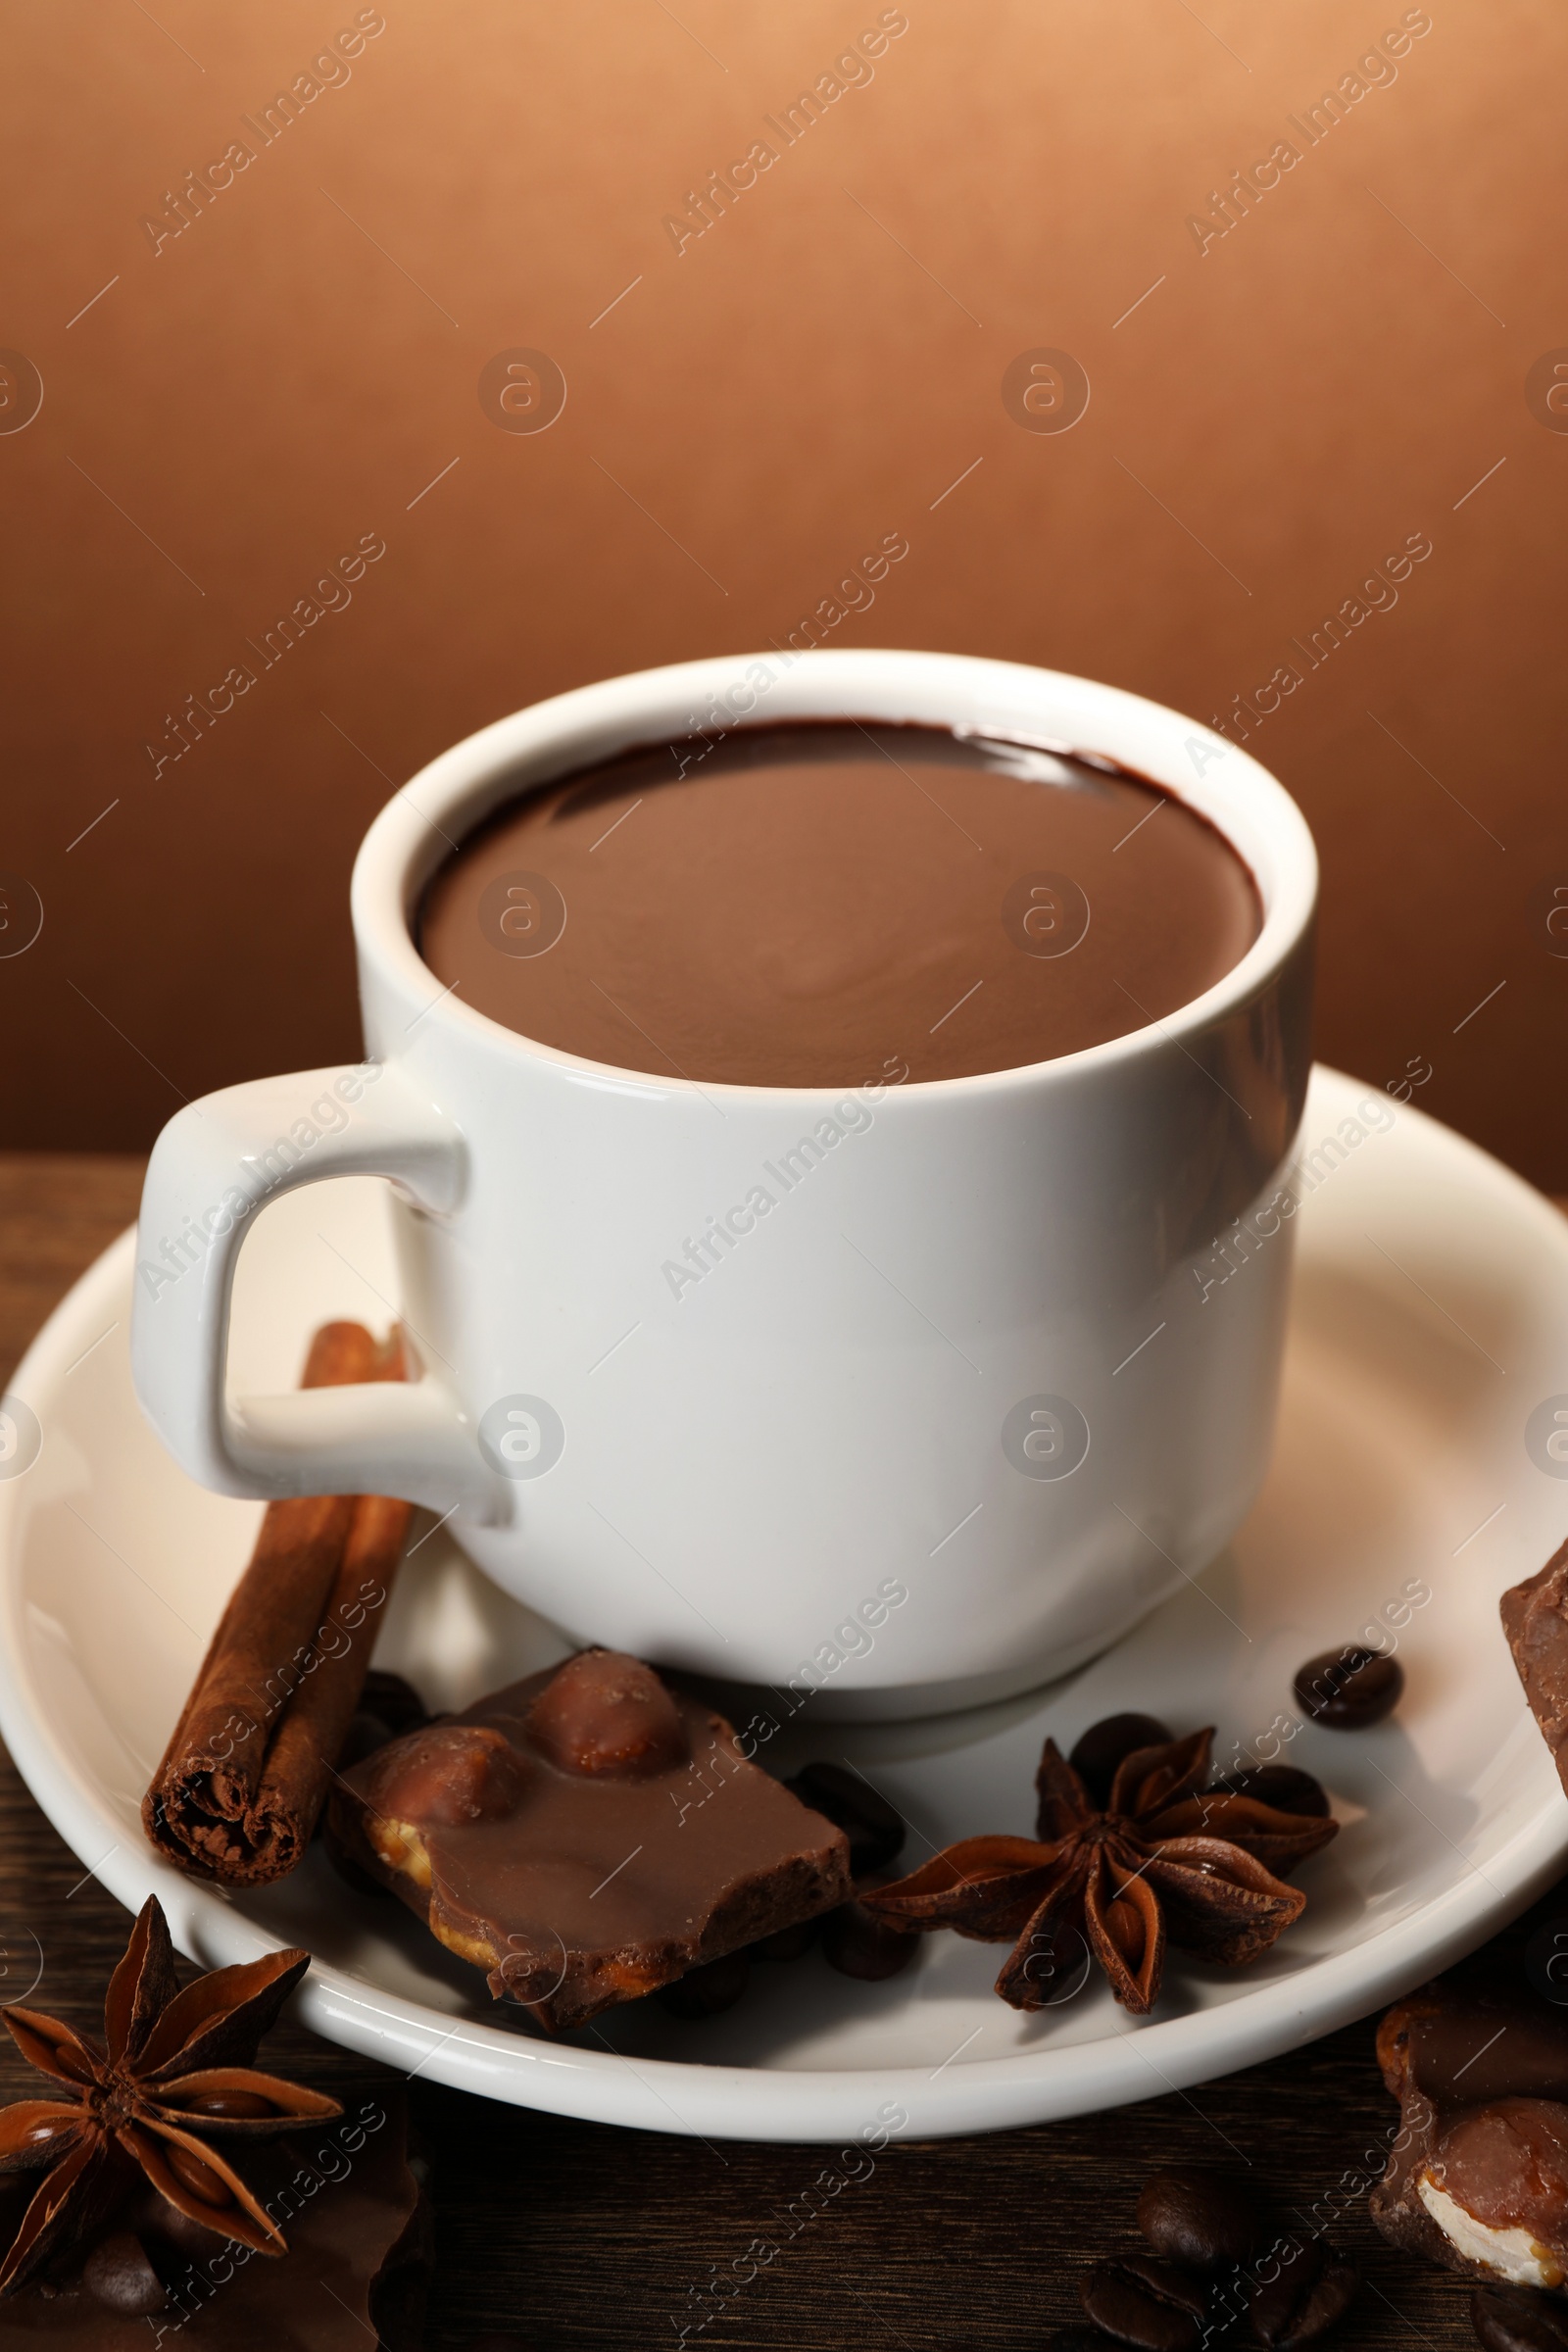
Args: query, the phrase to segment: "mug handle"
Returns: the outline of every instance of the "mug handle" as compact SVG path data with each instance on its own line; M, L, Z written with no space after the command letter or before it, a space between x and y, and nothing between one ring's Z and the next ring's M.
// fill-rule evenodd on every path
M162 1131L149 1163L140 1208L130 1343L132 1373L140 1404L168 1448L194 1480L219 1493L257 1498L342 1493L385 1494L493 1525L510 1516L507 1490L479 1452L472 1424L451 1392L427 1370L418 1381L326 1388L227 1401L226 1357L233 1274L250 1211L308 1182L363 1173L388 1178L425 1211L437 1216L457 1206L466 1183L466 1147L458 1127L393 1064L369 1062L231 1086L186 1106ZM340 1124L310 1117L324 1102L343 1109Z

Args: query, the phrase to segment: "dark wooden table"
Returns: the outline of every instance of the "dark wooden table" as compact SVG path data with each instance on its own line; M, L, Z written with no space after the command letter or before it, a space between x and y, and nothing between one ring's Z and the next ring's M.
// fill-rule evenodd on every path
M841 2348L853 2338L871 2352L934 2352L937 2346L1033 2352L1053 2326L1076 2317L1079 2271L1130 2230L1138 2182L1150 2167L1186 2160L1242 2171L1281 2218L1338 2212L1332 2234L1364 2268L1363 2295L1338 2339L1345 2347L1472 2345L1464 2282L1397 2257L1369 2227L1364 2202L1394 2121L1374 2065L1370 2018L1276 2061L1198 2089L1073 2122L976 2138L887 2146L869 2175L815 2200L815 2219L797 2218L834 2150L630 2133L540 2116L415 2081L410 2097L433 2159L439 2252L427 2342L442 2352L488 2328L513 2328L536 2352L598 2346L671 2352L715 2271L731 2279L755 2238L780 2249L691 2345ZM20 1998L42 1947L44 1973L31 2001L90 2028L129 1920L51 1830L9 1762L0 1760L0 1986ZM39 1321L75 1276L134 1214L142 1163L128 1158L0 1154L0 1356L7 1374ZM324 2087L370 2079L368 2065L290 2026L267 2045L282 2072L294 2066ZM0 2056L0 2099L32 2094L21 2060ZM1519 1929L1498 1945L1518 1966ZM1568 1912L1568 1883L1546 1906Z

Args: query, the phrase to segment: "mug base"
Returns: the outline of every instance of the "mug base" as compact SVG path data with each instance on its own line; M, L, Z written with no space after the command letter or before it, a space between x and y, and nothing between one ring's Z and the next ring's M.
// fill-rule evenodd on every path
M800 1714L822 1723L870 1723L913 1721L950 1715L1010 1699L1064 1679L1115 1645L1172 1594L1179 1581L1175 1576L1161 1590L1145 1598L1111 1628L1068 1648L1037 1652L1001 1669L971 1676L915 1685L845 1688L828 1681L811 1690ZM755 1714L776 1711L778 1693L767 1686L721 1681L705 1675L697 1678L731 1721L743 1725Z

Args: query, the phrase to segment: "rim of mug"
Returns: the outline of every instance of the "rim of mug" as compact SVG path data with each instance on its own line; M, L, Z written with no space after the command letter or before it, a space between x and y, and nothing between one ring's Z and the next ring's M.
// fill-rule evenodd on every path
M415 943L414 922L425 886L446 858L500 803L643 744L699 732L701 705L722 703L731 728L834 717L987 731L1002 739L1109 758L1148 777L1212 823L1248 866L1264 906L1259 933L1245 956L1204 992L1170 1013L1074 1053L997 1070L900 1083L897 1093L991 1089L1073 1074L1189 1039L1246 1004L1269 986L1310 926L1317 901L1318 861L1307 820L1284 786L1242 747L1167 706L1071 673L987 658L894 649L818 649L786 657L773 650L713 657L618 675L544 699L478 729L417 770L373 818L356 858L351 886L351 918L359 952L406 1001L440 983ZM718 1093L743 1099L841 1094L845 1085L794 1086L690 1078L594 1060L528 1036L475 1009L448 988L416 1015L455 1024L579 1076L672 1093ZM735 709L728 698L745 686L754 703ZM759 667L769 674L760 690L746 684ZM1038 704L1031 737L1028 703Z

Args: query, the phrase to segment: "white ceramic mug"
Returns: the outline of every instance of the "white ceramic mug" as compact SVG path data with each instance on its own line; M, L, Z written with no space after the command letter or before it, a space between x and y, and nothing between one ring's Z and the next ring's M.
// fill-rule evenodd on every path
M462 1544L503 1587L577 1636L729 1681L792 1685L822 1714L918 1714L1028 1688L1101 1650L1226 1544L1267 1467L1289 1291L1290 1232L1217 1287L1214 1241L1270 1192L1292 1149L1306 1084L1315 857L1305 822L1283 789L1242 750L1167 710L1107 687L1020 665L915 653L825 651L689 662L584 688L501 720L431 762L377 816L359 855L352 889L368 1062L228 1088L178 1113L158 1141L146 1182L131 1348L140 1400L177 1460L205 1486L242 1496L381 1491L450 1513ZM989 1075L898 1084L898 1061L851 1091L696 1084L589 1062L513 1033L439 987L410 931L423 886L450 847L506 798L640 743L803 716L947 724L1109 755L1165 785L1223 831L1257 878L1265 920L1245 958L1184 1010L1083 1053ZM393 1180L406 1315L425 1367L417 1382L228 1400L223 1385L230 1283L250 1212L289 1187L352 1172Z

